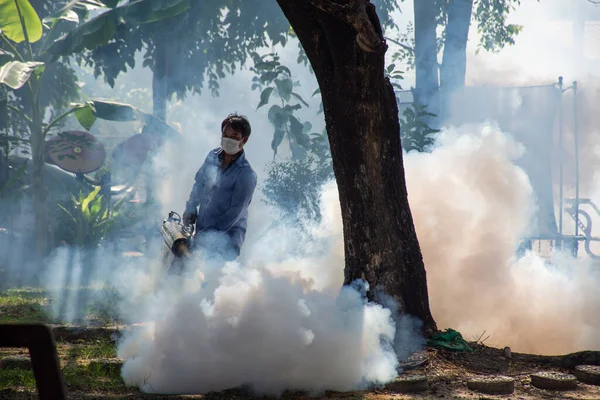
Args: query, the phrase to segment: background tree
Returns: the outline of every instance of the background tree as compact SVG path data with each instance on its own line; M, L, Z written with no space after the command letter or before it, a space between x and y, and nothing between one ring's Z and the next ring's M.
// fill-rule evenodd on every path
M343 223L346 264L344 272L346 285L358 279L365 279L372 289L368 295L373 299L382 301L377 292L382 291L396 299L404 311L421 319L425 332L432 332L437 329L429 308L426 274L408 202L400 141L400 129L396 99L392 85L385 75L385 53L387 49L380 21L373 5L366 0L354 0L338 3L328 0L277 0L298 37L315 73L321 91L326 124L333 162L333 167L338 186Z
M167 105L172 96L176 95L179 100L184 99L187 93L200 94L206 84L213 95L218 95L220 79L244 66L251 53L269 46L286 45L290 37L289 24L282 12L269 1L257 0L232 0L225 3L218 0L191 2L189 11L171 19L145 25L133 24L121 24L113 40L106 44L84 52L81 60L87 65L93 65L96 77L102 75L107 83L113 87L117 75L135 67L134 56L137 51L144 51L143 66L151 68L153 75L153 113L164 121L167 117ZM399 7L396 0L377 0L377 4L385 26L395 26L390 14ZM116 5L120 1L112 1Z
M416 78L414 97L416 102L438 116L427 121L433 127L439 127L448 116L448 105L453 93L464 86L466 73L466 54L468 35L473 21L480 36L479 49L496 52L508 45L514 44L516 37L522 29L522 26L507 23L508 15L520 4L519 0L414 0L414 26L401 34L395 43L399 45L398 57L407 63L410 68L415 68Z
M277 54L268 54L260 56L254 52L254 66L250 69L257 74L252 80L252 90L260 89L260 99L257 109L275 102L269 109L268 116L274 129L271 147L274 152L273 160L267 167L267 177L262 188L266 203L280 211L283 217L277 223L286 223L296 227L321 221L321 195L323 185L334 178L331 156L326 131L309 133L313 127L310 119L301 123L296 114L298 110L309 108L305 100L296 92L302 90L300 81L292 82L290 68L280 64ZM429 127L424 121L433 115L423 107L415 104L405 109L400 117L402 148L406 151L427 151L434 143L433 134L439 132ZM393 62L386 67L385 75L390 79L398 101L401 89L402 74ZM284 143L288 143L291 156L282 158L278 151L279 147ZM321 101L319 108L313 116L319 120L323 110ZM313 96L321 96L318 88L313 92Z

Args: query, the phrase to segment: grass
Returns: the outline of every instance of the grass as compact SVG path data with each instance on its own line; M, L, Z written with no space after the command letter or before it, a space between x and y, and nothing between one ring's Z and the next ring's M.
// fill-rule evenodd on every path
M75 364L69 364L62 368L62 371L68 390L124 392L128 390L117 371L113 372L106 371L100 368L96 368L90 367L89 363L79 363ZM28 389L33 391L36 387L36 383L35 378L31 369L0 369L0 391L9 389L18 390Z
M119 369L108 369L89 364L91 360L104 359L108 360L117 358L116 344L109 340L82 340L69 343L57 342L57 351L61 365L63 375L69 392L73 391L122 393L133 390L126 388L121 378ZM29 323L33 322L54 323L58 322L51 317L52 298L48 292L42 289L25 287L0 291L0 323ZM35 377L30 367L0 368L0 392L5 390L28 391L34 391L36 387ZM114 322L110 317L109 311L110 305L105 302L84 301L85 306L81 310L82 316L88 320L100 321L104 325ZM0 348L0 359L9 356L28 356L27 349ZM77 294L82 299L89 299L97 293L99 289L81 288Z
M0 292L0 323L8 323L43 322L50 322L47 310L50 304L50 299L46 292L40 289L32 288L20 288L18 289L10 289Z
M23 287L4 290L0 291L0 323L27 323L32 322L55 323L61 323L60 318L52 318L52 298L49 292L40 288ZM94 287L67 288L64 293L69 297L74 293L79 309L77 313L77 319L93 322L97 325L104 326L117 323L116 307L118 295L114 290Z
M119 370L108 371L102 368L90 365L90 360L103 359L116 359L116 344L109 341L97 340L92 342L62 343L57 343L57 350L63 374L68 390L123 392L128 390L121 378ZM30 368L0 368L0 391L9 389L18 390L34 390L36 386L33 372ZM15 355L26 356L26 349L0 349L0 359L9 355Z

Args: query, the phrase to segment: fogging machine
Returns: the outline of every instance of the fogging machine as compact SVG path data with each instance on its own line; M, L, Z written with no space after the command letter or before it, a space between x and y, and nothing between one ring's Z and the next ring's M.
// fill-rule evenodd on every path
M160 232L163 238L164 242L161 252L161 261L167 270L173 270L176 265L179 270L181 267L181 262L191 256L191 251L194 227L191 225L187 226L182 223L182 217L177 213L171 210L167 219L163 221Z

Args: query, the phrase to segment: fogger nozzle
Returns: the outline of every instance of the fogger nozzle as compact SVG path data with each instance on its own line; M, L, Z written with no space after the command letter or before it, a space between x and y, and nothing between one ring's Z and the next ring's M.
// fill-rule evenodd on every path
M182 258L183 257L188 257L191 255L190 248L190 234L184 225L182 225L178 219L173 216L177 213L171 212L168 219L163 221L161 228L161 233L166 244L176 257Z

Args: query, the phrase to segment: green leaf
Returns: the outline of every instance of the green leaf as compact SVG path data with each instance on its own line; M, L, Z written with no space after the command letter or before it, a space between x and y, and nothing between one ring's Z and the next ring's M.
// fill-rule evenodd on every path
M294 92L292 92L291 95L293 95L295 97L307 107L309 107L308 103L298 94Z
M14 54L5 50L0 48L0 56L7 56L11 58L15 57L14 56Z
M0 67L0 83L3 83L16 90L22 87L29 79L36 68L45 65L41 62L29 62L11 61Z
M76 23L78 23L86 18L90 11L105 8L105 4L96 0L72 0L60 10L44 19L45 24L49 19L54 23L61 19L71 21L75 19L74 12L77 17Z
M102 0L103 3L110 8L115 8L118 4L121 1L119 0Z
M77 120L86 130L90 130L94 124L97 118L93 109L91 105L87 104L86 106L78 109L73 113Z
M261 97L259 105L258 104L257 109L269 103L269 99L274 89L273 87L266 87L262 92L260 97Z
M299 144L303 147L308 148L310 145L310 137L303 132L303 124L298 121L294 116L289 116L290 127L290 131L297 142Z
M277 67L277 71L280 73L283 72L287 73L287 75L291 77L291 71L286 66L280 65Z
M277 105L273 105L268 112L268 118L271 123L276 127L280 127L284 125L288 121L289 113L285 112L281 107Z
M69 211L63 206L59 204L56 205L61 209L72 219L74 223L77 223L77 221L75 217L74 217L70 211Z
M312 93L311 97L313 97L317 94L318 94L322 93L320 92L320 88L318 88Z
M278 75L278 73L274 71L270 71L261 75L260 80L259 80L261 84L266 84L272 82Z
M91 215L97 218L98 215L101 209L102 203L102 196L100 196L102 195L96 196L90 204L89 208L90 208Z
M139 121L143 122L147 125L152 125L170 135L178 136L180 134L167 123L156 117L128 104L103 100L91 100L84 103L73 103L70 107L77 108L82 108L74 113L79 123L88 130L87 126L91 127L95 121L89 114L91 112L95 118L99 118L105 120L121 122L128 122ZM81 116L76 116L78 112Z
M61 20L64 20L70 22L79 23L79 15L75 11L71 10L64 10L66 11L56 16L49 16L43 19L42 22L52 28Z
M43 29L39 16L31 5L28 0L0 0L0 31L11 40L17 43L21 43L25 40L25 36L19 15L19 10L23 18L28 37L30 43L35 43L42 37Z
M275 82L278 92L280 97L286 101L290 101L290 96L292 92L293 88L293 83L291 79L276 79Z
M92 50L107 43L114 37L118 25L123 24L137 25L154 22L173 17L187 11L190 7L190 0L137 0L109 10L82 24L64 36L54 42L45 52L51 61L55 61L59 57L77 53L84 49Z
M312 124L309 122L307 121L303 123L303 132L305 133L309 132L312 128Z
M271 147L274 152L274 156L275 155L277 154L277 150L279 146L282 142L284 138L285 132L284 130L280 128L276 128L274 132L274 135L272 140Z
M136 117L137 109L131 105L117 102L94 100L89 102L93 105L96 117L105 120L127 122L135 121L139 119Z
M291 105L288 104L283 107L284 112L285 112L291 115L293 112L302 108L301 105L297 104Z
M88 206L94 199L99 192L101 188L100 186L97 186L93 191L89 193L87 197L81 202L81 210L83 213L87 213L87 215L89 215L88 210Z

